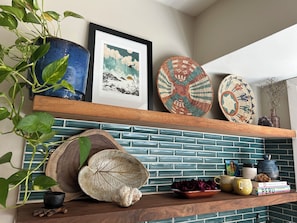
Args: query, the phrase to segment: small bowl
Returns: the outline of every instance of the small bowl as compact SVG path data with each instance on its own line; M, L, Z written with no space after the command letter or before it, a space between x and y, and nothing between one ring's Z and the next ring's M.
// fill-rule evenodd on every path
M44 197L43 199L45 208L53 209L54 208L58 208L62 206L63 206L65 195L65 193L63 192L57 192L47 191L49 192L45 192Z

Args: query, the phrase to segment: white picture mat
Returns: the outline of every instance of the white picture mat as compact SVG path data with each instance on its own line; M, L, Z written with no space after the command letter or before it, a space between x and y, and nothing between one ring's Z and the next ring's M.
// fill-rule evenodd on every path
M127 107L147 110L148 106L148 84L147 80L148 76L147 69L148 71L147 45L140 43L97 30L96 30L95 34L94 55L93 81L92 100L93 103L96 103ZM131 51L139 53L139 96L134 95L122 94L118 93L110 92L103 90L103 83L102 81L104 57L104 45L106 44L121 48Z

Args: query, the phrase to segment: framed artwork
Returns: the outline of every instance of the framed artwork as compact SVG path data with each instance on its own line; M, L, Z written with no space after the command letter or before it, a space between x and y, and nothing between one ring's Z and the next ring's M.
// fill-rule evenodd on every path
M240 172L238 162L238 160L230 159L232 160L225 160L225 162L226 174L232 176L240 176Z
M95 103L105 104L147 110L152 109L152 44L150 41L127 34L105 27L91 23L89 25L89 39L88 46L90 53L90 61L89 74L86 95L86 100Z

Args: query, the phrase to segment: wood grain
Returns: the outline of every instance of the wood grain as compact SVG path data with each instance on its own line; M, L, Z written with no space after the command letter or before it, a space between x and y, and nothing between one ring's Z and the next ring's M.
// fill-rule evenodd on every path
M32 223L36 222L41 223L79 223L83 222L94 223L108 223L112 222L123 223L135 223L145 221L171 218L176 217L190 216L200 214L220 212L231 210L236 210L261 206L267 206L297 201L297 193L292 191L291 193L287 193L263 196L255 196L251 195L247 196L243 196L221 192L214 196L209 198L186 199L178 197L173 193L149 195L145 195L141 200L134 205L128 208L122 208L113 203L100 202L92 200L73 201L65 203L65 207L69 210L67 214L59 214L49 217L40 218L31 216L34 210L40 208L43 204L28 204L18 209L16 223Z
M82 101L77 101L51 97L39 96L35 96L33 104L33 110L38 111L45 111L50 113L57 117L64 118L70 118L80 120L87 120L136 125L187 130L210 133L215 133L233 135L266 138L295 138L297 134L295 130L277 128L232 122L221 120L210 119L164 112L142 110L136 109L105 105Z

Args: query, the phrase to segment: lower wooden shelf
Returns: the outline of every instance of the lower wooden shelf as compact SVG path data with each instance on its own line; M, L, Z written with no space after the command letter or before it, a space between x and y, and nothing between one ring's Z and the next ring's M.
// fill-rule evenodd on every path
M45 217L41 218L32 216L33 210L43 207L41 203L32 204L28 204L18 208L16 223L31 223L35 222L42 223L79 223L83 222L94 223L109 223L113 222L122 223L135 223L145 221L171 218L176 217L181 217L202 214L227 211L230 210L250 208L264 206L268 206L297 201L297 193L293 191L289 193L285 193L263 196L241 196L233 194L221 192L214 196L209 198L204 198L186 199L177 197L175 194L171 193L151 195L144 195L142 199L134 205L128 208L119 207L113 203L100 202L92 200L87 200L73 201L65 203L69 213L63 214L59 214L49 217Z

